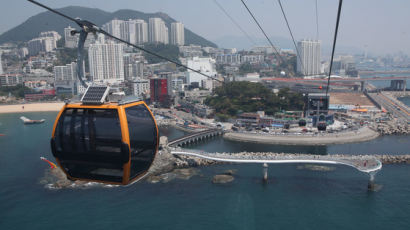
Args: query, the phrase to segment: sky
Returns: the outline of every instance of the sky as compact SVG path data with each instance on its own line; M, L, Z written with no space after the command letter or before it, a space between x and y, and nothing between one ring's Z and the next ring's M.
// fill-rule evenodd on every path
M344 0L337 43L340 46L354 47L377 55L392 54L400 52L410 55L410 1L406 0ZM180 21L188 28L194 32L212 41L229 36L245 36L217 6L213 0L95 0L37 0L53 8L59 8L67 6L80 6L96 8L111 12L121 9L131 9L146 12L163 12ZM337 14L338 0L282 0L282 4L287 15L295 39L316 39L316 20L315 1L318 5L319 31L319 38L324 46L331 46L333 37ZM277 0L244 0L269 36L291 38L288 31ZM1 0L2 4L0 11L0 34L20 24L31 17L45 10L24 0ZM245 9L240 0L217 0L234 19L252 36L261 39L263 35Z

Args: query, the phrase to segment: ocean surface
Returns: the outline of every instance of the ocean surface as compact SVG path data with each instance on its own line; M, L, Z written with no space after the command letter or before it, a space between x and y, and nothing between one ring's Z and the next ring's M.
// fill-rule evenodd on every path
M410 97L401 97L397 99L399 100L405 104L410 107Z
M367 191L368 176L349 167L336 166L329 171L312 171L298 168L296 164L279 165L269 166L269 181L266 185L261 182L262 170L261 165L223 165L198 168L200 173L188 180L175 179L167 183L151 184L144 182L125 187L92 187L85 189L74 188L57 190L48 188L39 182L45 177L49 165L39 160L40 155L54 161L49 148L49 140L56 113L27 113L23 115L33 119L46 119L45 124L26 126L19 120L20 114L0 114L0 142L0 229L189 229L354 229L410 229L410 165L384 165L382 170L376 175L376 183L382 188L378 191L373 192ZM225 141L220 137L189 147L209 151L228 152L245 151L263 151L298 152L325 154L344 153L354 154L358 153L409 154L410 136L389 136L358 144L332 145L324 147L306 147L247 144ZM237 170L234 181L230 184L216 185L211 183L212 177L229 169ZM185 133L169 128L161 130L161 134L173 139Z
M398 77L407 76L410 74L406 73L397 73L393 74L362 74L361 73L360 78L366 78L383 77ZM377 88L381 88L390 87L391 81L389 80L380 80L376 81L368 81ZM410 82L408 79L406 83L406 88L409 89L410 87Z

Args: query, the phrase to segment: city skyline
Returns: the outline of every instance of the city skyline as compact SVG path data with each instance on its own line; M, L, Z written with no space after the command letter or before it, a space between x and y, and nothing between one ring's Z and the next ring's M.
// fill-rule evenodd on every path
M355 47L362 50L367 50L371 53L379 54L396 53L400 51L410 54L410 47L406 46L406 41L410 39L410 33L406 32L407 23L410 19L406 11L410 6L410 2L402 0L393 2L364 0L359 2L344 2L338 41L338 46L346 46ZM227 36L244 36L232 23L216 6L212 1L191 2L186 0L180 0L178 5L174 1L166 0L160 0L149 2L143 2L124 0L114 2L89 1L85 2L77 0L58 2L47 0L43 0L42 3L57 8L74 5L97 8L111 12L121 9L132 9L147 12L163 12L184 23L186 27L210 40L215 41ZM297 40L308 38L316 39L315 9L313 1L296 2L292 0L284 3L285 9ZM248 3L251 8L270 37L289 37L284 21L280 14L276 1L260 1ZM10 2L7 7L0 9L0 20L4 22L0 26L0 34L25 21L28 17L45 11L27 2ZM323 47L330 45L334 30L337 6L337 1L318 1L319 19L319 39L323 41ZM257 38L262 36L239 1L228 0L220 3L244 29ZM205 20L201 20L198 16L207 11L210 16ZM20 14L14 14L15 10L19 10Z

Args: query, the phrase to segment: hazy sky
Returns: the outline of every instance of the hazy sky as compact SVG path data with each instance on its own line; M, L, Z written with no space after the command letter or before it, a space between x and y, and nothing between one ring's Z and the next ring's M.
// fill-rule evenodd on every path
M351 46L363 49L367 48L369 52L379 54L403 52L410 55L410 0L344 0L343 5L338 40L338 45ZM96 8L111 12L120 9L132 9L147 12L165 12L175 19L184 23L186 27L210 40L231 35L244 36L222 12L216 5L213 0L40 0L40 2L55 8L73 5ZM296 39L316 37L315 0L281 0ZM277 0L245 0L249 7L254 13L269 36L279 36L290 38L282 15ZM23 0L1 0L2 4L0 11L0 34L23 22L32 16L45 10ZM326 45L331 45L333 36L337 10L338 0L317 0L319 16L319 39ZM242 27L255 37L263 37L239 0L217 0Z

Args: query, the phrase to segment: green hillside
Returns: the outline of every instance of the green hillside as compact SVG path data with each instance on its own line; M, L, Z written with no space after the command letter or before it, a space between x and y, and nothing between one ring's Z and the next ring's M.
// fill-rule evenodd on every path
M74 23L62 17L50 12L43 12L31 17L21 24L0 35L0 44L7 42L27 41L38 36L40 32L54 30L63 35L63 29L69 25L76 27ZM137 19L142 19L148 22L148 19L152 17L158 17L162 18L170 30L170 24L176 21L165 13L145 13L133 10L119 10L112 13L103 11L99 9L74 6L70 6L59 9L58 10L72 17L78 17L92 22L99 26L100 26L115 18L123 20L139 18ZM213 43L185 28L185 44L195 44L203 46L208 46L215 47L217 46Z

